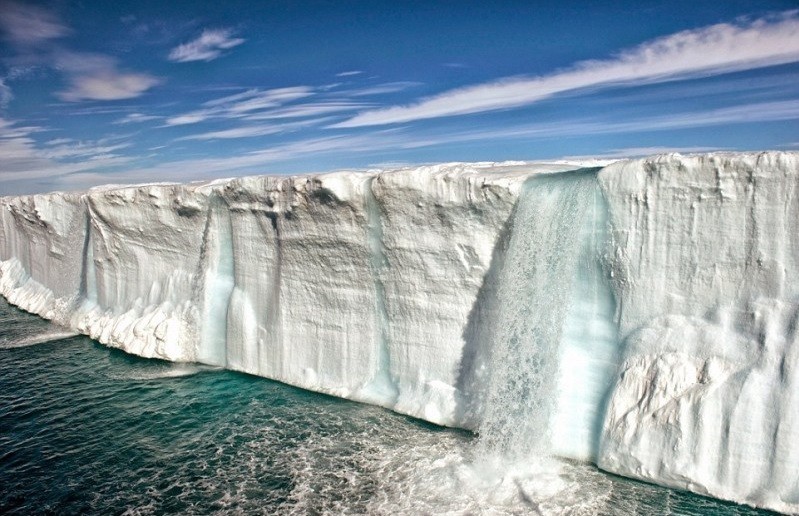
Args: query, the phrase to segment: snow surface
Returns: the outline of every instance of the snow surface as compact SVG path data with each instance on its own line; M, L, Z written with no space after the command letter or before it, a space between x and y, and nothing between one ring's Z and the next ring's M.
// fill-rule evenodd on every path
M443 425L477 429L483 454L520 458L549 453L594 462L610 472L787 512L799 512L799 354L799 277L798 197L799 153L672 155L610 163L482 163L288 177L250 177L184 185L160 184L95 188L84 194L51 194L0 198L0 290L12 303L127 352L181 362L198 362L263 376L305 388L378 405Z

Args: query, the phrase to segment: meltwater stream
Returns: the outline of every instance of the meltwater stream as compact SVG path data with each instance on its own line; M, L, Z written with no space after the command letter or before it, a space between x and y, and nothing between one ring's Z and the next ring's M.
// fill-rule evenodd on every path
M217 369L137 358L102 346L84 336L67 336L44 320L16 309L0 298L0 514L534 514L659 515L766 514L748 508L607 475L589 465L559 461L525 478L509 480L484 475L473 463L476 438L469 433L440 428L377 408L300 390L260 378Z

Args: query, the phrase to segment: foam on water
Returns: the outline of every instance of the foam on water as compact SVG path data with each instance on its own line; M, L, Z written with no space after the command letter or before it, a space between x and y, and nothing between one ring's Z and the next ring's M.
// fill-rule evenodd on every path
M9 337L0 338L0 349L5 349L32 346L73 337L80 335L76 332L62 329L54 329L52 332L37 334L27 337L22 336L9 338Z
M73 337L79 334L74 331L58 326L36 317L32 317L18 309L9 305L3 298L0 303L0 349L6 349L31 346Z
M206 371L210 371L221 370L221 368L196 364L173 363L163 362L160 367L133 368L120 374L110 377L116 380L127 381L146 381L162 379L177 378L191 376Z

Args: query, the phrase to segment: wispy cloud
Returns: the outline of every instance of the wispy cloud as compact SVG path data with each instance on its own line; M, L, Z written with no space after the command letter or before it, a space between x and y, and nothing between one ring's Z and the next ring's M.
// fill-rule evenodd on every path
M354 70L350 71L346 71L342 72L336 74L337 77L346 77L358 75L362 74L365 72L358 70Z
M3 1L0 11L0 28L11 43L20 46L34 46L47 41L65 36L70 32L68 27L62 24L53 13L38 7L14 2Z
M215 131L211 131L177 138L176 141L199 140L233 139L246 138L269 135L292 131L316 124L322 123L328 119L313 119L283 123L271 124L262 124L250 125Z
M210 132L178 138L177 141L194 140L234 139L241 138L245 138L275 134L280 132L284 129L278 126L266 125L257 125L255 126L242 127Z
M228 157L213 157L162 162L148 168L130 168L107 176L89 170L69 177L78 186L88 186L113 181L131 183L147 181L185 181L263 171L264 165L288 164L312 154L315 158L345 156L350 163L355 156L385 156L388 151L401 152L406 150L477 141L540 140L568 136L573 137L612 133L638 134L647 131L655 131L736 123L750 123L776 120L799 119L799 100L779 102L757 103L709 110L663 114L658 117L644 117L622 121L610 121L600 118L581 118L548 123L529 124L493 129L426 133L404 128L371 131L360 135L343 134L324 137L301 138L288 142ZM699 145L684 147L632 147L614 149L589 156L571 156L562 159L609 159L670 152L703 152L722 149ZM232 129L214 137L244 137L246 130L242 128L238 132ZM212 132L191 139L211 139Z
M128 143L107 139L96 141L77 141L69 139L55 139L42 146L36 143L33 135L45 131L41 127L24 125L14 121L0 118L0 160L3 164L0 174L0 192L10 183L45 178L52 189L65 175L76 172L103 169L128 163L131 159L126 156L115 154L114 151L127 147Z
M152 167L126 170L112 175L114 182L135 183L150 181L191 181L203 178L214 178L258 171L265 165L289 161L299 156L360 152L364 153L375 152L389 144L384 138L388 132L376 131L368 135L340 135L321 138L310 138L273 146L268 148L230 157L192 159L160 163ZM87 186L108 182L111 176L91 173L87 173L79 176L71 176L77 181L81 181Z
M371 104L341 100L333 100L296 103L296 101L317 95L317 90L307 86L297 86L267 90L252 89L204 102L200 109L171 116L164 121L164 126L185 126L213 120L235 120L246 125L179 137L177 141L246 138L280 133L331 122L330 114L344 112L354 112ZM271 123L252 123L268 121Z
M327 101L321 102L308 103L290 106L278 109L274 109L246 116L248 120L262 120L310 117L350 111L355 111L370 106L370 104L361 103L346 101Z
M41 66L54 69L66 75L67 88L55 94L61 99L70 102L85 100L117 100L137 97L161 81L150 74L121 70L115 58L101 54L72 52L61 43L52 41L71 33L70 29L58 19L55 13L39 7L11 2L3 2L0 12L0 28L17 52L17 56L11 59L16 65L11 67L8 78L18 78ZM11 100L11 90L5 82L0 80L0 105Z
M233 31L230 29L205 29L199 37L194 40L176 47L169 54L168 59L176 62L211 61L221 56L223 51L230 49L244 43L245 39L233 37Z
M115 124L125 124L140 123L148 121L157 120L163 118L163 117L155 115L147 115L140 113L129 113L123 117L118 119L113 122Z
M598 117L588 117L539 123L522 124L497 128L457 131L427 135L416 132L415 138L408 138L401 144L401 148L413 148L479 141L496 141L588 136L602 134L632 134L742 123L767 122L785 120L799 120L799 100L753 103L714 109L669 113L653 117L644 117L619 121Z
M374 86L357 89L341 92L340 93L353 97L378 95L399 92L414 87L419 86L423 83L412 81L396 81L398 82L393 82L378 84Z
M210 132L182 137L177 139L177 141L194 140L234 139L239 138L244 138L267 135L273 134L281 132L280 127L268 125L255 125L257 126L242 127Z
M112 143L108 140L92 141L73 141L69 139L54 143L52 140L46 147L38 149L38 156L55 160L74 159L95 159L98 157L107 157L112 156L114 151L129 147L130 143L125 142L119 143Z
M248 121L256 121L309 118L317 118L314 122L305 120L304 125L315 123L330 122L329 115L338 114L339 120L360 110L375 107L374 103L364 102L356 99L372 94L391 91L397 91L418 83L402 82L385 84L376 86L381 91L350 90L330 93L323 87L298 86L266 90L252 89L204 102L199 109L173 115L165 120L164 126L174 126L195 124L216 119L236 119Z
M57 94L62 100L69 101L94 100L114 100L134 98L141 95L154 86L160 83L159 79L148 74L122 71L118 67L116 59L100 54L62 52L57 55L55 63L57 67L67 74L68 88Z
M313 88L306 86L291 87L266 90L252 89L239 93L211 100L202 104L203 108L169 117L165 122L166 126L194 124L213 118L246 118L252 113L279 107L289 102L313 95Z
M413 104L366 111L332 127L346 128L408 122L417 120L505 109L528 105L563 92L610 85L637 85L745 70L799 61L799 11L789 11L778 16L733 24L720 24L681 32L650 41L623 52L609 59L578 62L570 68L548 75L536 77L508 78L484 84L448 91Z
M263 103L263 107L272 107L280 104L309 96L314 93L314 89L309 86L295 86L267 90L249 89L243 92L205 102L203 105L208 106L229 106L241 111L250 109L242 109L242 106L253 106L253 100L257 103Z

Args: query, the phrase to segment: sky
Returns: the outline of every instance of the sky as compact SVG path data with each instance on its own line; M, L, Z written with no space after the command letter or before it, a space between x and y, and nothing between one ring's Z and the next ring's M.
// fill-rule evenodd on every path
M560 1L394 1L304 0L268 1L60 0L31 2L0 0L0 195L83 189L96 185L168 181L181 182L256 174L289 174L347 169L366 169L438 162L616 158L672 152L799 150L799 1L778 0Z

